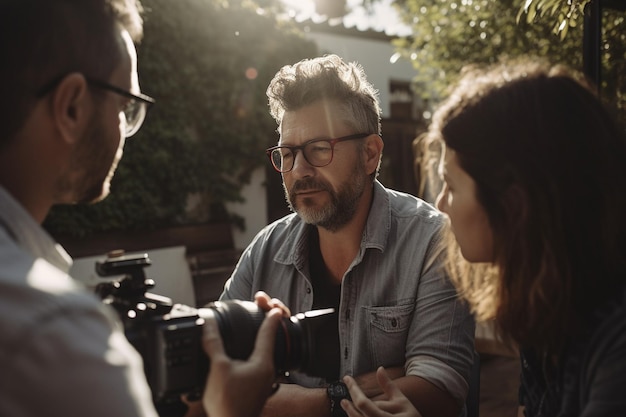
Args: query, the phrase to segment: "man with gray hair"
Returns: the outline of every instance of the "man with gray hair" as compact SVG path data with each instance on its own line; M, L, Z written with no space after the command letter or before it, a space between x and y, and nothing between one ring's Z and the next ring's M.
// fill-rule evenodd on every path
M274 396L267 402L263 415L268 417L321 416L345 416L339 403L348 393L340 377L353 374L370 398L383 394L376 382L375 371L380 366L386 367L402 391L425 417L459 416L468 390L468 379L473 359L474 323L466 306L460 301L443 268L443 248L440 241L444 218L434 207L412 196L385 188L377 179L383 148L377 92L367 80L361 65L345 62L335 54L282 67L267 88L270 111L278 123L279 143L266 151L274 169L281 174L287 202L294 213L276 221L262 230L244 252L235 270L225 286L221 299L251 299L259 289L282 301L294 313L324 308L335 308L336 316L324 332L326 349L316 367L321 377L292 373Z

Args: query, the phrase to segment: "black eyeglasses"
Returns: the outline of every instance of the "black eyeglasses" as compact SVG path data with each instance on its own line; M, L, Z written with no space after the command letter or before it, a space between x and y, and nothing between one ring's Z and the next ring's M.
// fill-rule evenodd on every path
M124 114L126 122L125 137L129 137L133 135L139 130L143 123L146 115L150 107L155 103L154 99L141 93L137 95L108 83L102 81L89 78L86 78L87 82L92 86L113 92L122 96L130 99L125 105L122 110Z
M113 92L129 99L122 110L125 117L125 131L124 136L127 138L133 135L139 130L143 123L146 115L150 107L155 103L154 99L141 93L137 95L118 87L103 81L85 77L87 83L94 87ZM38 91L37 96L42 97L54 89L65 77L64 76L54 80L46 85Z
M298 150L302 150L303 155L305 159L311 166L318 167L322 167L330 164L333 158L335 145L340 142L364 138L370 135L370 133L359 133L338 138L330 139L320 139L312 140L300 146L276 146L268 148L266 152L275 170L280 173L290 172L293 168L295 159Z

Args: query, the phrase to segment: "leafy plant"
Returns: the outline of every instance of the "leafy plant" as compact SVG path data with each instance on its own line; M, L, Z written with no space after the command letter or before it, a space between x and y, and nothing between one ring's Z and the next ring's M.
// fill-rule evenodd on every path
M564 63L583 71L583 17L587 7L591 6L591 0L394 0L393 4L398 10L403 21L412 27L412 35L394 41L400 55L412 61L418 73L415 79L416 93L432 104L440 99L448 85L452 84L465 64L490 64L503 57L514 57L522 55L541 57L556 63ZM602 68L601 87L603 97L620 112L619 118L626 123L626 22L623 0L603 0L603 17L601 27L601 60ZM362 0L366 6L382 0Z
M577 23L583 16L585 8L592 0L525 0L523 5L518 12L518 21L525 13L527 22L532 23L537 16L543 17L548 15L552 20L553 24L552 29L555 34L560 34L561 40L566 37L569 27L575 27Z
M535 55L549 58L554 61L567 63L579 69L582 65L581 47L583 34L580 26L572 28L567 39L562 40L552 33L552 23L537 19L530 21L517 19L518 13L517 0L403 0L396 2L403 20L413 28L413 36L395 41L401 52L413 62L418 72L417 85L427 98L437 100L448 85L452 83L463 66L469 63L487 64L496 62L501 56Z

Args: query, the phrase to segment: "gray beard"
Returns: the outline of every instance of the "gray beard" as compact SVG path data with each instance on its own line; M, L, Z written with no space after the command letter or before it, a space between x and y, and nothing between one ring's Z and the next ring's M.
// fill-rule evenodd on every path
M359 201L366 187L370 182L363 166L360 164L355 167L351 176L351 180L345 182L337 192L334 192L327 184L316 181L313 179L305 179L295 183L290 192L285 189L286 199L290 209L298 214L305 223L321 227L332 232L337 231L349 222L355 215ZM310 206L306 198L302 199L299 205L294 204L296 191L309 188L323 189L330 194L330 202L323 207L317 208Z

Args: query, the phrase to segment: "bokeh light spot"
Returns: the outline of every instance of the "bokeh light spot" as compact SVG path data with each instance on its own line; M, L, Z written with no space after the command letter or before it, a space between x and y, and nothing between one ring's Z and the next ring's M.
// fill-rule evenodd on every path
M252 80L256 79L258 75L258 70L257 72L256 68L250 67L246 69L245 74L246 78L250 80Z

